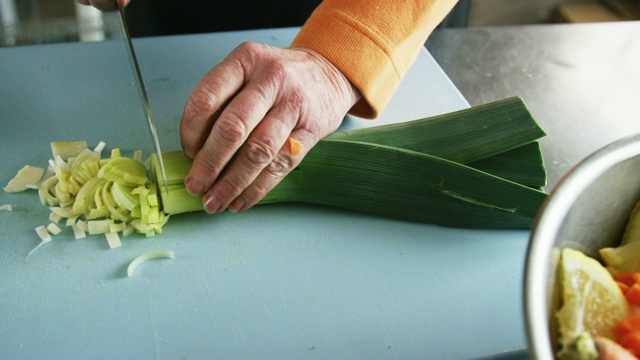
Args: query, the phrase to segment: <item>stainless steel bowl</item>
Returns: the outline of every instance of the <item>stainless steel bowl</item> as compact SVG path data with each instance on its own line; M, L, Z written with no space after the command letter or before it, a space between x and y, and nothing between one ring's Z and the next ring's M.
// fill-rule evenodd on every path
M559 250L568 247L580 250L599 260L598 251L602 247L618 245L632 208L640 198L640 133L617 141L597 151L572 168L551 192L539 211L532 230L525 267L524 282L524 304L526 327L530 355L530 359L553 359L554 353L549 327L554 298L553 290Z

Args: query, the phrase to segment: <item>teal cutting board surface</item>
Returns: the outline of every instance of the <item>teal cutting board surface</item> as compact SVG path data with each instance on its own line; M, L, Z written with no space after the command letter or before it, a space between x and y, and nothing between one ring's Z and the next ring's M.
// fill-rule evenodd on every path
M75 240L69 228L26 259L26 254L39 243L34 227L48 224L48 209L41 206L35 192L15 194L0 193L0 204L13 204L13 212L0 212L0 359L74 358L127 359L292 359L414 359L472 359L489 357L526 347L520 296L528 231L465 230L386 219L329 208L292 204L260 206L239 214L210 215L197 213L172 217L161 236L123 238L123 246L111 251L102 235ZM0 182L4 186L24 164L46 167L51 141L86 140L92 147L102 140L129 155L138 148L148 155L152 148L123 41L0 48ZM184 102L197 80L241 41L252 40L287 47L297 29L279 29L134 40L164 150L179 149L178 127ZM342 129L412 120L469 106L427 51L422 51L381 118L374 121L347 117ZM172 248L176 259L155 259L141 265L130 279L126 274L127 263L144 252Z

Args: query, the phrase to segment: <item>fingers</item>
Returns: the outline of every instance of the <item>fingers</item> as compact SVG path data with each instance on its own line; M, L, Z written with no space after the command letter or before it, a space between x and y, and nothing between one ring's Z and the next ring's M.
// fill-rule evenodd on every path
M209 136L211 128L221 111L230 100L240 89L243 85L245 75L242 67L232 53L228 58L208 72L192 92L186 103L180 127L181 142L185 152L189 157L194 158Z
M289 109L284 105L276 107L267 114L240 149L228 168L220 178L204 196L203 201L205 210L210 213L218 213L227 208L233 200L234 206L231 211L241 211L255 204L300 162L293 158L285 145L295 124L294 117Z
M261 91L255 86L248 86L232 100L212 126L211 131L202 147L195 156L192 168L186 178L185 183L188 191L193 194L202 194L205 190L210 188L220 175L226 165L247 139L249 135L265 116L274 100L265 98ZM248 161L258 167L261 162L270 160L265 158L270 156L270 146L262 141L248 143L251 148Z
M262 199L282 181L292 170L298 166L306 154L316 143L312 135L303 130L294 130L286 140L284 145L277 154L271 161L260 173L254 181L237 197L228 206L229 210L233 212L240 212L246 210L257 203ZM297 149L292 151L290 142L296 144Z

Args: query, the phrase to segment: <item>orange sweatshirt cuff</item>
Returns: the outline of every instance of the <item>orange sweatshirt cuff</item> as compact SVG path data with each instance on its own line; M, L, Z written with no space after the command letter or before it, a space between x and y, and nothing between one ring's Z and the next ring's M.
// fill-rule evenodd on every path
M413 63L429 34L453 7L457 0L422 0L401 2L364 0L354 1L325 0L313 13L292 43L292 47L298 46L312 49L322 55L342 72L364 96L348 113L365 118L377 118L393 95L407 70Z
M379 40L367 34L367 30L354 19L343 13L320 7L306 23L293 42L291 46L303 46L314 50L321 54L342 72L362 94L363 98L350 110L351 114L366 118L373 118L377 117L391 97L402 77L396 70L384 48L378 44Z

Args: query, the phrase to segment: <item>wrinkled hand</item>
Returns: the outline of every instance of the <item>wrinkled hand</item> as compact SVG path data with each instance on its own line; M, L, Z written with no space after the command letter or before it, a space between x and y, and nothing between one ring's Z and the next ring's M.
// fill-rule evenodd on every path
M98 9L104 11L111 11L117 9L117 5L116 1L118 1L122 4L126 6L131 0L75 0L80 4L93 6Z
M195 160L185 180L186 189L193 194L203 194L203 206L208 213L218 213L228 208L234 212L246 210L260 200L300 163L305 154L322 138L337 129L346 113L360 99L360 94L337 68L320 55L309 49L299 48L282 49L255 43L243 43L225 59L206 74L188 98L181 123L181 141L186 154ZM294 156L286 146L289 136L302 144L301 152Z

